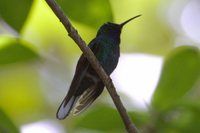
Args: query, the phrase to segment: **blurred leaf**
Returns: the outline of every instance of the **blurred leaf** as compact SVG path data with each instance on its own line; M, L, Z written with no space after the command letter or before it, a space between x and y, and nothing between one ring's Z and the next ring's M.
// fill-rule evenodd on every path
M32 4L32 0L16 0L18 1L14 0L1 0L0 3L0 17L4 19L9 25L19 32L21 29L23 25L24 24L30 9Z
M70 18L82 23L86 24L95 28L99 28L99 26L108 21L112 21L113 18L112 13L111 6L108 0L89 0L85 1L81 0L77 0L73 1L69 0L57 0L59 4L65 12L67 16L71 17Z
M183 110L181 115L179 115L179 119L176 122L176 124L180 127L181 131L181 133L186 133L190 132L195 133L199 133L200 129L199 122L200 124L200 107L199 103L195 101L196 102L187 102L190 100L186 101L182 103L184 107L184 109L182 106L182 110Z
M30 61L39 57L33 50L26 46L27 44L27 42L24 42L17 39L13 39L13 38L8 39L8 41L1 41L5 38L0 38L0 65L5 64L21 62Z
M79 120L78 118L74 128L77 130L78 129L87 129L95 131L99 131L113 133L118 133L125 132L125 128L121 118L117 110L109 106L98 106L100 105L96 106L90 111L91 112L87 111L87 114L82 117L79 117ZM149 118L147 113L145 112L129 112L129 114L132 119L137 126L138 127L142 126L148 119Z
M19 131L15 125L13 123L11 119L10 121L10 118L4 113L5 112L0 109L0 132L3 133L19 133Z
M135 112L137 111L133 112L132 110L132 112L128 112L129 116L131 117L133 122L134 122L135 125L136 123L137 128L139 128L143 126L143 124L144 126L146 122L150 119L149 112L139 111Z
M200 129L199 125L198 127L200 120L200 107L198 103L197 105L197 102L190 103L192 102L183 101L185 102L180 103L174 108L164 113L160 114L159 118L154 125L155 133L161 133L159 132L166 133L186 133L190 132L195 133L199 133Z
M165 61L160 79L153 97L152 103L155 108L160 110L164 110L168 109L177 103L182 96L183 96L192 88L199 77L200 75L200 57L199 50L193 47L187 46L181 46L172 51Z
M92 111L88 113L78 121L75 127L75 129L79 128L83 128L102 131L109 132L107 131L112 131L116 132L117 131L122 132L124 130L124 126L120 117L117 111L111 107L107 106L95 107Z
M45 98L45 97L47 93L42 93L42 91L41 91L44 87L45 86L41 86L41 82L43 82L40 77L38 70L39 69L32 64L34 63L25 63L23 64L19 64L7 65L3 67L1 67L0 72L0 107L2 107L9 116L11 116L14 121L19 125L29 122L35 121L41 119L41 113L43 117L44 116L51 112L49 108L48 107L48 103Z

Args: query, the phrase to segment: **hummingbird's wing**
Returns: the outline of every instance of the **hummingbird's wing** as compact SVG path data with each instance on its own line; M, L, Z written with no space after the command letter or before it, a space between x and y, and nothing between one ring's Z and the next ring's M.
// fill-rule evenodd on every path
M57 118L59 119L63 119L68 116L70 112L74 106L76 104L75 108L74 113L75 114L79 113L80 111L85 109L100 95L102 91L104 86L103 83L94 84L86 85L87 86L86 88L82 88L81 92L78 92L82 94L78 95L80 94L77 95L77 92L80 91L81 83L84 81L88 82L88 78L92 78L91 76L87 77L88 73L93 70L90 65L86 57L82 54L77 64L77 65L74 77L70 86L68 93L61 104L57 112ZM89 46L93 52L94 53L98 52L98 44L94 43L96 42L95 39L94 40L93 39L89 45ZM97 87L101 89L96 89ZM76 103L77 102L77 105Z
M84 77L84 75L86 72L88 68L89 64L89 63L83 55L82 54L78 62L75 73L74 77L71 84L68 92L66 96L59 107L56 115L58 119L63 119L68 116L71 110L78 99L80 97L76 96L75 95L75 94L80 85L80 84Z

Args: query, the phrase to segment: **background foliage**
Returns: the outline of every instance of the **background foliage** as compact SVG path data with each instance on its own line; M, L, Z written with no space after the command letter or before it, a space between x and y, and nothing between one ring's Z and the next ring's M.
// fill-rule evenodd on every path
M66 85L69 86L74 70L74 65L81 52L69 37L61 24L44 1L36 0L20 0L16 1L8 0L0 2L0 132L5 133L16 133L20 132L20 128L27 124L45 120L53 122L58 128L55 133L65 132L63 128L67 131L76 133L80 132L117 133L125 132L122 122L115 108L105 101L109 97L105 92L102 97L89 110L78 117L70 117L64 121L58 121L55 117L56 110L66 90ZM200 42L192 40L181 28L177 30L170 19L167 15L172 9L170 5L174 5L173 1L161 0L155 0L151 1L143 0L122 1L116 0L90 0L86 1L78 0L74 1L64 0L57 0L57 1L75 26L83 38L88 42L94 37L98 28L105 22L109 21L119 23L135 15L142 14L143 16L127 26L122 32L121 51L124 53L140 53L156 55L163 57L164 61L159 81L152 98L151 104L147 110L135 110L128 112L141 132L148 133L198 133L200 129L199 125L200 121L200 93L199 89L200 85L199 81L200 77L200 54L199 50ZM175 0L181 5L173 15L178 16L188 2L186 1Z

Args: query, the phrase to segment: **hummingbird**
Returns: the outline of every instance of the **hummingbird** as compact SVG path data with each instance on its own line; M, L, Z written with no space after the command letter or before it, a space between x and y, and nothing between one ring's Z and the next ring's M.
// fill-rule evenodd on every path
M86 57L82 54L79 59L76 68L75 73L70 86L68 92L66 96L59 107L56 115L58 119L64 119L72 112L73 115L76 115L88 108L96 99L102 92L104 87L104 83L101 80L96 72L92 67ZM96 37L90 42L88 46L92 51L107 74L108 75L109 75L113 72L117 65L120 54L120 36L123 26L132 20L136 18L141 16L142 15L137 15L120 24L116 24L114 23L108 22L102 25L98 31Z

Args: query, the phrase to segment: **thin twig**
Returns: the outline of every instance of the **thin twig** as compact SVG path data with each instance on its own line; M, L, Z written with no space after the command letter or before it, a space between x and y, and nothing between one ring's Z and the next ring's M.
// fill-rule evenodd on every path
M117 108L120 115L123 121L126 128L127 132L132 133L138 133L138 131L134 124L132 122L130 118L127 113L127 112L122 103L116 91L116 89L110 77L106 74L104 70L101 66L93 53L80 36L76 30L72 25L69 20L64 14L64 13L59 6L54 0L46 0L46 1L49 6L53 11L59 19L64 26L67 31L69 36L72 38L82 51L83 53L87 58L93 68L98 74L101 79L105 85L108 91L112 98L114 103Z

